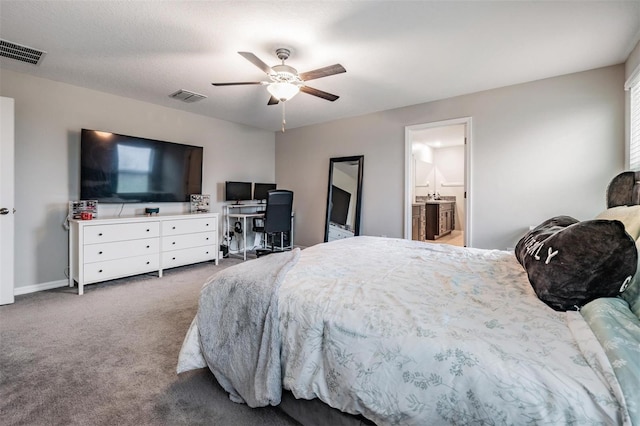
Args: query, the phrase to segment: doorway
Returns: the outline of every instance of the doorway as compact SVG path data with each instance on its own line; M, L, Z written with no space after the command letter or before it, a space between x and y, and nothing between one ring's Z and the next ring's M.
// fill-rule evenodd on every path
M405 127L405 156L404 239L419 239L435 243L444 243L461 246L471 246L470 201L470 164L471 132L471 117L461 118L409 126ZM417 232L414 228L417 221L413 214L426 203L427 211L436 207L432 204L438 204L440 209L445 210L452 209L453 218L442 235L435 237L422 235L423 229ZM427 229L434 225L426 223Z
M14 152L15 124L14 99L0 96L0 305L14 303L14 200Z

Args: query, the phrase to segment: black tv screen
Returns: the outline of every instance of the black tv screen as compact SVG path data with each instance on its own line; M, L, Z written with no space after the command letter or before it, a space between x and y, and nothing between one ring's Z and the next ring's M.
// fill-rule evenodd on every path
M268 192L276 189L276 183L254 183L254 191L253 200L266 200L268 196Z
M203 148L201 147L91 130L82 128L80 154L81 159L80 176L80 199L85 200L96 200L103 203L181 202L189 202L191 194L202 194L202 174Z
M237 201L235 202L250 200L252 199L252 182L225 181L225 201Z
M331 194L332 204L330 216L330 221L342 225L346 225L351 195L350 193L342 189L332 185L332 190Z

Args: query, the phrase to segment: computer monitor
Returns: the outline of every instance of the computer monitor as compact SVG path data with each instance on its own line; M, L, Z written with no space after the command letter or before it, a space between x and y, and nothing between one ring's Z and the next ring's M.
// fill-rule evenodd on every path
M251 182L225 181L225 201L235 201L235 204L239 204L240 201L251 200L252 198L252 186Z
M268 192L276 189L276 183L254 183L254 191L253 200L264 201L268 198Z
M330 217L330 221L344 226L347 224L347 220L350 202L351 194L348 192L336 186L332 185L332 204Z

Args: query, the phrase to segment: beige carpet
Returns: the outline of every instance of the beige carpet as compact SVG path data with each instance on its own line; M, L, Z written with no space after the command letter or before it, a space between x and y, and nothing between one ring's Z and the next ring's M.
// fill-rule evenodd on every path
M0 306L0 423L5 425L296 425L294 421L273 407L254 409L231 402L207 368L178 376L175 372L178 353L188 327L196 312L199 290L210 275L240 261L233 259L223 259L217 268L212 262L167 270L162 279L152 274L87 286L83 296L77 296L77 288L61 288L17 297L14 305Z

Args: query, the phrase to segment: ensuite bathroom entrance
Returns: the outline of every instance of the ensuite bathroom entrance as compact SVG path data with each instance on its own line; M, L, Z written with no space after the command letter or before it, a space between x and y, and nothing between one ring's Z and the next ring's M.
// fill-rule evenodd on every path
M405 238L436 243L444 243L459 246L469 246L468 229L468 163L470 118L463 118L406 127L405 152Z

